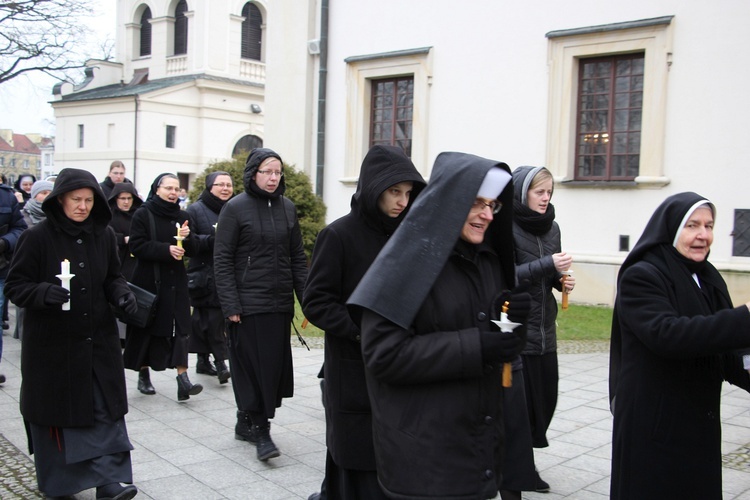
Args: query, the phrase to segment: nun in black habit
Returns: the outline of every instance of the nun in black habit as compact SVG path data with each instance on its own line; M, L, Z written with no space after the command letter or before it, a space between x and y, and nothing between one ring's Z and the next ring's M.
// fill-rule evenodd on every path
M611 488L611 499L674 498L722 499L722 484L720 401L721 387L724 380L750 391L750 379L737 349L750 347L750 303L733 308L724 280L707 258L713 238L714 205L696 193L686 192L668 197L655 211L636 245L625 260L618 275L618 289L612 322L610 376L610 401L614 416Z
M190 331L190 307L185 266L182 257L195 255L196 239L190 237L189 216L178 205L179 179L172 173L162 173L154 180L146 201L135 213L132 220L129 246L137 261L132 281L138 286L158 295L157 311L153 323L144 329L129 324L123 356L125 367L139 372L138 388L141 393L152 395L156 392L150 380L149 368L159 371L169 368L177 368L177 401L186 400L202 391L201 384L192 384L187 374L188 356L188 342ZM177 245L176 237L178 232L183 239L181 248Z
M477 499L496 497L501 482L504 439L502 411L503 391L501 378L502 362L513 360L524 346L524 328L518 328L512 333L500 333L490 320L500 318L500 306L508 300L510 321L524 322L529 309L529 294L508 292L514 285L514 254L512 230L512 186L508 165L463 153L440 153L435 163L429 183L348 300L349 306L362 308L362 349L372 413L375 453L379 483L389 497L404 499L418 498Z
M120 346L114 316L109 305L117 305L132 313L136 306L135 299L121 274L114 234L108 226L111 214L97 181L90 172L68 168L61 171L51 192L42 205L47 218L22 233L5 285L5 293L15 304L26 309L21 362L22 380L20 405L35 462L39 489L48 497L72 495L86 489L97 487L97 498L130 499L138 492L136 486L119 484L132 482L130 452L133 448L129 440L124 419L128 407ZM62 263L67 260L72 276L67 290L61 286Z

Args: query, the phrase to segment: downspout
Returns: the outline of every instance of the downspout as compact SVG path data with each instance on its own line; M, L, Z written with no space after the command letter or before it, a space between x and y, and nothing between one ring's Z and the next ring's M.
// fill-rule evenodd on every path
M318 122L317 127L318 132L317 149L316 184L316 194L321 198L323 197L324 187L325 158L325 120L326 98L327 64L328 18L329 0L321 0L320 43L319 70Z
M139 100L139 95L135 93L134 100L135 105L134 122L134 134L133 157L133 171L132 175L133 177L132 181L134 185L137 185L137 162L138 140L138 122Z

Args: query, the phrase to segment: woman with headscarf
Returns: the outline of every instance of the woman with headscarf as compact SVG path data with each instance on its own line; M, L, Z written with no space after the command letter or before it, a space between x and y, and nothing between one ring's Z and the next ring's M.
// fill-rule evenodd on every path
M170 368L177 368L177 401L184 401L202 391L201 384L192 384L187 374L188 358L188 338L190 331L190 308L185 267L182 258L195 254L195 240L190 237L189 216L178 205L179 180L175 174L163 173L154 180L146 201L133 215L129 243L131 251L137 260L132 283L157 295L158 299L156 316L150 326L141 328L129 325L123 354L125 367L139 372L138 389L143 394L156 394L150 379L149 368L160 371ZM176 240L178 234L183 240Z
M196 373L217 376L220 384L225 384L231 376L225 362L227 358L227 347L225 333L225 324L216 290L213 259L216 228L221 210L233 194L233 182L230 174L224 171L210 172L205 178L205 188L196 202L189 205L187 211L193 224L193 236L197 241L197 251L188 264L188 288L193 312L191 318L192 331L189 344L189 351L197 354ZM209 356L212 352L214 359L214 367L210 363Z
M353 315L347 310L346 301L374 259L408 213L409 208L425 185L423 178L401 148L385 145L373 146L363 160L356 191L352 197L350 213L328 225L317 236L302 305L305 316L314 324L325 331L324 393L328 452L326 459L325 498L329 500L356 498L363 500L386 498L378 485L373 447L371 415L361 351L360 314Z
M553 417L557 402L559 377L557 352L556 323L558 308L552 289L562 291L562 272L568 270L572 263L572 257L561 250L560 228L555 221L555 209L551 202L554 189L553 178L549 170L543 167L522 166L514 170L513 233L515 246L516 276L519 286L531 293L532 305L527 326L527 342L520 359L514 363L514 378L520 379L517 387L524 387L525 395L517 395L519 401L525 400L533 447L548 447L546 433ZM509 473L508 478L514 490L549 491L549 485L534 471L534 480L522 480L520 475ZM571 275L566 281L566 292L570 293L576 282Z
M713 238L715 205L696 193L686 192L670 196L656 209L638 242L623 263L618 275L618 289L613 316L610 357L610 403L614 414L612 461L611 498L615 500L651 498L697 498L708 500L722 498L720 395L724 380L750 391L750 378L743 368L742 356L735 349L750 348L750 302L733 308L724 279L707 259Z
M15 304L26 309L21 362L22 380L20 405L35 462L39 489L48 497L64 497L96 486L96 498L130 499L138 493L136 486L119 484L132 482L130 452L133 448L129 442L124 417L128 409L122 360L115 321L110 305L117 305L132 313L137 306L134 297L120 273L114 234L108 226L110 213L97 181L89 172L68 167L60 172L53 190L41 206L48 218L22 233L5 286L5 292ZM67 290L57 276L63 274L66 260L72 276Z
M109 224L115 232L121 265L121 271L124 277L128 280L132 279L136 263L136 257L131 253L129 244L132 220L137 209L144 203L138 195L134 185L128 182L116 183L111 191L108 201L110 209L112 213L112 219Z
M22 208L31 197L31 190L34 184L37 180L35 176L31 174L21 174L14 184L14 186L16 197L21 207Z
M304 252L302 236L295 206L284 194L286 188L282 160L275 151L265 148L254 148L247 158L243 176L244 190L227 203L219 216L214 251L214 268L217 290L227 326L233 386L239 419L250 418L237 424L251 427L248 434L234 436L256 445L257 459L263 461L279 456L280 452L270 436L270 422L283 399L293 395L293 376L290 337L294 306L294 293L301 302L307 274L307 260Z
M362 308L362 351L373 422L373 438L379 483L388 497L406 499L442 498L483 499L496 497L500 486L504 446L502 364L515 358L524 345L524 327L502 334L491 321L501 318L501 308L506 302L509 321L523 323L528 312L529 295L507 291L515 285L512 232L512 188L510 172L506 164L462 153L441 153L436 159L429 182L394 235L390 238L347 302L352 307Z

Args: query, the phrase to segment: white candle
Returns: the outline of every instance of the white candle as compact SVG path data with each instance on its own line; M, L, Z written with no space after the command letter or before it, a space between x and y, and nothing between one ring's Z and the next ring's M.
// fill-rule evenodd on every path
M70 262L66 259L61 262L61 274L64 275L69 275L70 273Z

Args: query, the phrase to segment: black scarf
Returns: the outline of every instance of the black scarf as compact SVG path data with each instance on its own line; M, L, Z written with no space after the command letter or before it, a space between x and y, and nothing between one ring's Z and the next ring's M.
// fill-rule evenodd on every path
M522 204L518 199L514 199L513 206L513 213L514 221L525 231L536 236L540 236L549 232L555 219L555 211L554 206L550 203L547 208L546 212L543 214L533 210L526 205Z
M177 219L181 210L178 202L173 203L156 196L155 196L143 204L144 207L151 211L154 215L159 216L173 220Z
M207 190L204 190L199 197L199 201L202 201L213 213L219 214L222 208L226 203L226 201L219 198L211 193Z

